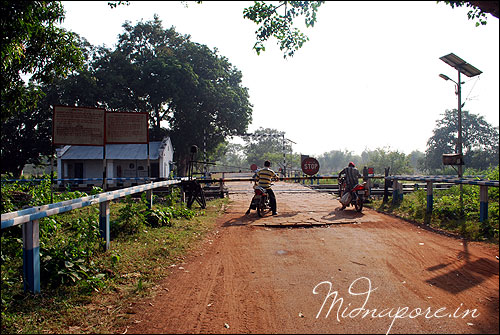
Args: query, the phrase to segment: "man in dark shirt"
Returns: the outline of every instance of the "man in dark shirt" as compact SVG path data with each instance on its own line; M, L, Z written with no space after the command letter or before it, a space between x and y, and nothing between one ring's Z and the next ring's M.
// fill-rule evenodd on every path
M345 175L345 179L346 187L345 191L349 191L353 189L358 183L358 179L362 176L361 175L355 166L353 162L350 162L347 167L342 170L339 174L339 178L341 178L342 173L343 174Z

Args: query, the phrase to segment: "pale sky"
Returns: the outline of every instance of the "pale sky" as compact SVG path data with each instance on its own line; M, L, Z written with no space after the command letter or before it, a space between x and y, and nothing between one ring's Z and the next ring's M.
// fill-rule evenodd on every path
M250 101L253 105L253 120L248 129L249 133L261 127L284 131L287 138L296 143L293 147L294 152L316 157L330 150L348 150L358 154L367 149L387 148L408 154L414 150L424 151L437 121L447 109L456 109L458 104L454 83L439 78L440 72L458 82L458 72L438 58L453 53L483 72L480 76L469 78L462 74L462 102L466 102L463 109L482 116L493 126L499 126L499 20L488 13L487 26L475 27L475 22L467 19L467 8L456 8L434 1L402 2L357 1L339 2L327 2L320 7L315 27L309 28L297 25L310 39L293 57L285 60L274 39L266 43L266 51L259 56L252 50L258 25L243 17L243 10L254 2L226 1L203 1L201 5L190 2L188 9L181 2L165 1L131 1L129 6L120 6L112 10L105 1L62 1L67 15L62 26L83 36L92 44L114 47L126 19L134 25L142 19L146 21L152 20L155 13L159 15L165 29L174 26L177 32L191 35L191 40L219 50L243 75L242 85L249 89Z

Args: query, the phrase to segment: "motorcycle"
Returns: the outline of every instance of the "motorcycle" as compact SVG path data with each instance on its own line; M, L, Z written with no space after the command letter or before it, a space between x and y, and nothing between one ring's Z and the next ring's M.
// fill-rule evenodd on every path
M363 184L358 184L354 187L348 192L345 191L346 185L345 178L339 178L339 189L340 201L342 205L341 211L348 206L354 206L357 212L361 212L363 207L364 199L368 197L368 190L366 187L366 182L361 183Z
M247 215L249 214L251 209L253 210L257 210L258 216L262 217L270 211L270 201L269 196L266 190L263 188L259 186L255 186L254 189L254 195L253 197L249 208L245 214Z

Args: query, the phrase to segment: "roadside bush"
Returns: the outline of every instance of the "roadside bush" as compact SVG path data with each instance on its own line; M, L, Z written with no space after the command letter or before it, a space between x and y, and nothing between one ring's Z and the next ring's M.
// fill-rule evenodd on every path
M480 187L475 185L462 185L463 209L464 216L462 219L460 200L460 186L458 185L445 190L434 190L434 194L433 211L429 223L432 226L454 232L473 240L493 239L498 242L499 236L499 187L488 187L488 219L480 223ZM397 206L392 206L392 202L390 199L388 204L382 204L380 200L374 202L380 211L393 213L406 219L409 219L420 223L424 223L426 215L426 209L427 203L425 190L418 190L410 194L405 195L402 203ZM466 175L482 175L489 180L499 180L499 169L496 167L485 171L474 171L470 169L466 171Z
M146 225L146 220L145 213L148 207L141 201L137 202L128 194L123 202L123 206L119 209L118 219L110 223L111 236L113 237L131 235L136 233L144 229Z
M164 226L170 226L171 224L172 215L171 211L168 210L168 208L157 208L152 210L148 210L146 214L146 221L147 225L154 228Z

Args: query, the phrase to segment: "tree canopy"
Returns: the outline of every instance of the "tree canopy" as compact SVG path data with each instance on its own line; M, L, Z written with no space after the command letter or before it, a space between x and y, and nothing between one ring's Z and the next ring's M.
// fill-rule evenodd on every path
M484 120L484 117L464 111L462 111L462 144L465 166L477 169L486 169L493 165L498 165L499 159L499 145L498 141L499 135L498 129L492 126ZM436 126L433 132L433 136L427 141L426 160L426 167L429 169L438 169L442 168L442 155L452 153L458 152L458 113L455 108L454 110L446 110L441 119L436 121Z
M255 164L260 167L262 167L265 160L272 162L274 167L277 166L283 168L283 153L288 154L286 153L292 154L292 149L291 145L285 138L285 132L270 128L263 128L261 127L252 133L252 136L248 136L244 137L245 142L244 151L247 158L248 166Z
M38 85L51 82L57 76L64 76L82 65L82 56L77 44L76 34L57 27L56 24L62 22L64 18L64 12L62 4L58 1L1 1L0 8L2 13L0 30L1 38L1 66L0 70L1 90L1 120L5 121L10 116L33 108L42 95ZM23 77L31 76L27 85Z
M156 14L153 20L131 25L129 21L123 24L124 32L120 35L115 49L91 46L84 38L76 40L84 60L83 66L66 77L59 77L52 83L46 83L42 87L46 95L39 105L46 111L35 108L22 117L15 117L9 125L9 132L19 129L28 129L26 121L31 117L36 121L29 133L23 133L28 145L35 136L48 140L50 150L50 127L38 127L36 122L44 123L52 118L49 112L52 106L59 104L106 108L112 111L149 112L150 140L160 140L165 134L170 136L175 149L176 161L182 176L189 157L189 148L194 144L208 153L215 150L226 137L245 132L251 119L252 108L247 89L241 85L242 74L226 57L219 55L217 50L210 50L207 46L190 41L190 37L176 32L174 28L163 29L161 21ZM47 150L29 150L31 154L17 160L15 171ZM16 150L14 142L6 141L2 146L2 159L13 156ZM13 172L14 167L4 167ZM46 120L36 115L44 115Z

